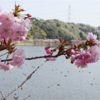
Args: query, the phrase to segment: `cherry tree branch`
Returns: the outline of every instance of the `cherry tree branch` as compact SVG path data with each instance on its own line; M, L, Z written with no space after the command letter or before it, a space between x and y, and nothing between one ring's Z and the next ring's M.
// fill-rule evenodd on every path
M29 58L25 58L25 60L30 60L42 58L51 57L55 57L55 58L59 56L58 53L57 55L53 55L43 56L33 57ZM13 59L8 59L6 60L1 60L1 62L10 61Z
M27 82L36 71L48 61L47 59L46 61L45 61L32 72L22 83L9 93L5 96L1 95L4 97L0 100L5 100L5 98L6 98L19 88L26 82ZM1 93L2 95L2 92Z
M24 99L22 100L25 100L30 97L30 95L28 96Z
M6 100L3 98L5 98L2 92L0 90L0 92L2 96L3 100Z

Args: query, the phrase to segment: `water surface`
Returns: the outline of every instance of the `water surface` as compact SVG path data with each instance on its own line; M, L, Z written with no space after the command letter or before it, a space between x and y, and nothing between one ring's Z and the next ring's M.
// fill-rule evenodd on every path
M70 60L67 60L63 57L59 57L55 62L51 61L50 61L46 63L34 73L30 80L27 81L22 87L23 89L20 88L7 98L7 100L13 100L14 95L15 93L18 97L19 95L19 100L21 100L28 96L29 95L31 95L31 97L26 100L99 100L100 98L100 62L94 63L96 64L89 64L87 68L82 68L84 69L77 68L74 64L70 64ZM33 71L41 64L46 60L44 59L39 59L37 60L26 61L24 65L19 69L16 67L9 71L5 72L2 70L0 70L0 92L1 90L4 94L5 95L23 82L29 74ZM44 47L26 46L18 46L18 48L22 48L26 51L27 57L33 57L43 55L45 54ZM1 94L0 97L1 99Z

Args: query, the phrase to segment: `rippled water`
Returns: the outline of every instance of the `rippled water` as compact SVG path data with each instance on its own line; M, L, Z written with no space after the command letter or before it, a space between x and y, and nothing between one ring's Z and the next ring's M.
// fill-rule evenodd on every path
M15 93L20 98L17 100L21 100L23 99L29 95L31 95L31 97L26 100L99 100L100 98L100 62L94 63L96 64L91 64L86 68L82 69L78 68L73 64L70 64L70 61L65 59L64 57L59 57L55 62L51 62L51 61L46 63L34 73L30 80L27 81L22 87L23 89L20 88L7 98L7 100L14 100L13 97ZM4 94L5 95L16 87L21 84L22 80L23 82L27 76L41 64L46 60L44 59L40 59L36 60L26 61L22 68L20 69L16 68L16 67L10 71L5 72L2 70L0 70L0 92L1 90ZM41 56L45 54L44 47L25 46L18 46L18 48L22 48L26 51L27 55L27 57L37 56L41 55ZM0 97L1 99L1 94Z

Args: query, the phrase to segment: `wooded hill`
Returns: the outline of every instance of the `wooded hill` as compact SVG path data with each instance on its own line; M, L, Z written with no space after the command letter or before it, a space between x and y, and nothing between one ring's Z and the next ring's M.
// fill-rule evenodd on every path
M41 19L31 18L31 21L32 25L31 29L28 34L27 39L32 39L36 38L41 39L58 39L56 38L61 37L63 39L69 39L69 43L70 41L70 40L74 39L75 40L85 40L88 33L88 32L92 32L97 35L97 39L100 40L100 27L93 27L89 25L82 24L80 23L81 24L67 23L63 22L56 19L52 20L45 20Z

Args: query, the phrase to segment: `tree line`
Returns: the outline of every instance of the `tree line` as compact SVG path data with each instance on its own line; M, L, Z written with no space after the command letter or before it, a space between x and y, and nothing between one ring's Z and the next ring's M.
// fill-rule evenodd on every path
M61 37L63 39L69 39L69 43L70 41L70 40L74 39L75 40L86 40L86 35L87 37L88 32L93 32L93 34L97 35L97 39L100 40L100 26L98 27L94 27L92 26L79 23L80 24L71 23L67 23L60 21L56 19L50 20L52 19L48 20L46 20L40 19L33 18L29 19L31 20L32 27L27 36L27 39L32 39L36 38L41 39L58 39L56 38Z

